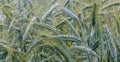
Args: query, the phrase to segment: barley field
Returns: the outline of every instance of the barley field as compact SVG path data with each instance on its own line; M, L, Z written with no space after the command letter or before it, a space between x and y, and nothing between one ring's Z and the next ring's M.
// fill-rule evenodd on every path
M120 0L0 0L0 62L120 62Z

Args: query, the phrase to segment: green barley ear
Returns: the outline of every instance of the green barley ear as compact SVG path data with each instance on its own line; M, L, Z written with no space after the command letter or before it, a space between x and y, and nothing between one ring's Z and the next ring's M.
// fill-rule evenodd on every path
M42 20L45 20L51 13L58 5L58 3L55 3L47 12L43 15Z
M51 36L50 38L54 40L58 40L67 41L76 42L80 42L82 41L78 38L74 36L70 35L59 35L55 36Z
M33 17L29 24L28 25L26 29L24 34L23 35L23 40L25 40L29 31L30 31L30 29L33 24L33 23L36 19L36 17Z
M106 24L104 25L106 36L107 34L107 42L110 54L110 56L109 60L112 62L117 62L117 51L116 46L114 42L109 29L107 25Z
M49 30L55 33L55 34L59 34L59 31L54 27L48 24L44 23L38 23L36 22L35 21L34 26L38 26Z
M68 9L66 8L65 8L60 9L66 14L73 19L77 19L78 21L78 17L72 12Z
M84 51L88 53L92 53L94 55L99 58L98 54L96 52L89 48L85 46L76 46L72 48L77 48Z

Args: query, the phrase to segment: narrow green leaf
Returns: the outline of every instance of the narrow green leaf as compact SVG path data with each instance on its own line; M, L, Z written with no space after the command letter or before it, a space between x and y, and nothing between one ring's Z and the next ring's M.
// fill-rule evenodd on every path
M92 16L92 26L94 27L96 24L96 2L93 7Z
M94 50L99 47L99 43L100 44L98 40L94 45L93 44L92 50Z

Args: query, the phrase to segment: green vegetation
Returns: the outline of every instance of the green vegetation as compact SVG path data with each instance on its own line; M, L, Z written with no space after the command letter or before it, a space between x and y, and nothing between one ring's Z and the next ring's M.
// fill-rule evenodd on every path
M0 0L0 62L120 62L120 0Z

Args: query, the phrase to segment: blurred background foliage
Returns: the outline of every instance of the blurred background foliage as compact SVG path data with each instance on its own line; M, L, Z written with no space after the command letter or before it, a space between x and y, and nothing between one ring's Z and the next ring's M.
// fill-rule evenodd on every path
M0 0L0 62L120 62L120 0Z

